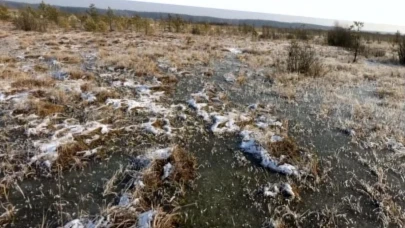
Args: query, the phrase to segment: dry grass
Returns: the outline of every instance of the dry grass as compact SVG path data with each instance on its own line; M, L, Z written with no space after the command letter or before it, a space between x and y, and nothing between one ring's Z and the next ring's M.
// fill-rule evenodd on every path
M10 204L5 205L5 207L2 203L1 207L5 210L1 215L0 213L0 225L2 226L6 226L10 225L9 223L13 220L15 216L16 210L15 206L14 206Z
M242 85L246 83L247 79L247 77L245 75L241 74L236 78L236 82L240 85Z
M73 163L74 164L73 166L80 166L82 163L80 159L77 155L77 152L83 151L88 149L88 146L83 143L76 142L74 143L65 144L58 148L58 158L56 162L58 166L63 168L63 169L71 167Z
M297 87L292 84L293 83L289 83L285 85L281 87L281 86L276 88L276 90L280 97L289 100L293 100L295 99L297 94L296 88Z
M16 61L16 59L12 57L4 55L0 56L0 63L15 63Z
M197 167L197 162L195 157L191 154L183 149L179 147L176 147L173 151L171 158L175 168L172 174L171 175L171 179L172 177L174 181L181 183L186 183L195 179L196 175Z
M48 71L49 70L47 66L42 64L38 64L34 66L34 69L35 71L43 73Z
M32 110L34 110L34 113L42 117L45 117L54 114L59 113L63 113L65 107L61 105L57 105L52 103L41 101L36 101L38 102L33 102L31 105Z
M401 99L405 97L405 93L403 88L396 88L390 87L392 88L383 87L379 87L381 88L377 88L377 94L380 99Z
M118 69L130 69L135 70L135 74L138 76L151 75L158 73L158 68L156 63L155 58L148 55L142 55L141 53L119 54L112 54L110 53L105 56L101 55L102 61L105 66L113 66Z
M282 161L291 164L299 164L301 161L301 154L300 150L298 146L294 140L290 138L287 138L282 141L273 143L268 143L267 148L268 146L269 152L270 154L278 158L282 157L280 156L285 156L285 159Z
M116 91L111 89L105 89L100 91L96 94L97 100L97 101L101 103L105 103L107 99L115 99L120 98L120 94Z
M8 65L6 68L0 70L0 79L14 79L25 78L29 78L29 75L28 77L27 73L22 72L15 68L17 67Z
M70 79L75 80L80 80L78 79L87 80L94 80L95 78L94 74L90 72L85 72L81 70L71 70L68 72L70 76Z
M77 55L71 53L57 52L56 53L44 56L45 59L55 59L60 62L62 63L69 64L77 64L81 63L81 57Z
M89 92L91 91L93 87L92 85L88 83L83 83L85 84L80 85L80 88L82 92Z
M165 164L165 161L163 160L157 160L153 161L149 169L145 171L143 178L143 181L149 190L155 190L159 188L163 183L161 178L163 174L163 168Z
M179 215L174 213L167 213L161 208L160 207L157 211L157 214L155 215L152 227L157 228L172 228L179 227Z
M47 87L51 87L55 85L55 83L53 80L49 79L39 79L27 78L23 78L15 81L11 84L12 87L17 88L36 88Z
M74 103L76 103L81 100L81 97L79 93L72 93L68 94L64 91L57 89L51 89L50 91L49 89L49 94L47 97L49 102L56 104L63 105L68 105Z

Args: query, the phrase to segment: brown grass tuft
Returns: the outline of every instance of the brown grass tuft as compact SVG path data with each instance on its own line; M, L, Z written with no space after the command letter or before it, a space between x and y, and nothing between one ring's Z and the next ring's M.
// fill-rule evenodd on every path
M35 71L43 73L47 71L48 71L48 67L45 65L35 65L34 68Z
M152 125L153 127L158 128L163 128L165 124L165 122L163 120L159 119L157 119Z
M9 56L3 55L1 56L0 57L0 63L15 63L16 61L16 59Z
M286 156L287 157L283 160L286 162L292 164L296 164L300 162L301 160L301 155L300 150L298 146L295 141L294 142L291 138L287 138L282 141L273 143L268 143L269 153L274 156L278 158L282 156Z
M98 92L96 96L97 97L97 101L103 103L105 103L107 99L116 99L120 97L120 94L117 92L113 90L103 90L99 92Z
M44 117L57 113L62 113L64 110L64 106L52 104L52 103L41 101L40 101L32 104L32 107L35 113L40 116L43 117Z
M236 80L236 82L240 85L241 85L245 84L247 80L246 76L245 76L241 74L241 75L238 76Z
M72 164L76 164L80 163L80 159L78 158L77 157L77 152L83 151L88 149L88 147L83 143L79 143L75 143L65 144L58 148L58 154L59 154L58 158L56 162L59 166L63 168L67 168L72 166Z
M75 80L83 79L84 80L93 80L95 78L94 74L90 72L86 72L79 70L71 70L70 72L69 70L70 79Z
M45 55L44 58L47 59L55 59L59 61L60 62L68 64L78 64L81 62L81 58L80 56L68 53L58 52L54 52L49 55Z
M178 214L168 213L164 212L161 208L157 210L157 213L154 218L153 225L152 227L157 228L172 228L179 227L179 218Z
M91 84L87 83L83 84L80 86L81 91L84 92L89 92L91 90L92 86Z
M54 85L54 81L52 80L34 79L18 79L18 80L13 82L11 85L12 87L19 88L24 88L24 87L28 88L51 87Z
M164 84L177 84L178 80L176 76L172 75L167 75L169 76L162 76L157 79L162 82Z
M28 76L27 74L18 70L14 68L9 65L10 66L2 70L0 70L0 79L12 79L23 78L27 78Z
M171 176L176 182L183 183L194 180L196 176L197 164L196 158L190 153L187 152L183 149L179 147L175 147L173 151L171 158L175 168Z
M145 185L148 189L152 189L152 190L156 189L162 185L162 181L161 178L163 174L163 168L166 162L167 161L161 160L154 160L152 164L149 169L145 171L143 178L143 181Z
M392 88L381 87L377 89L377 94L380 99L391 98L400 99L404 97L405 96L403 90L402 92L402 87L401 89L393 88Z

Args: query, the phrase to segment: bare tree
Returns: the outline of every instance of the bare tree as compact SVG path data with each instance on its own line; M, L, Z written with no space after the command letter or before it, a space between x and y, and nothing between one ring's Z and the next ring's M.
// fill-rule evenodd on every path
M357 57L359 53L361 42L361 37L360 32L363 27L364 27L364 22L354 21L354 23L351 27L350 25L350 30L352 31L353 41L353 48L354 56L353 63L355 63L357 61Z

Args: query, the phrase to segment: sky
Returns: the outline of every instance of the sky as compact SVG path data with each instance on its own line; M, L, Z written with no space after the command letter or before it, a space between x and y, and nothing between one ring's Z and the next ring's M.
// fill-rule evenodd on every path
M245 11L286 15L337 20L347 21L366 21L366 29L372 30L377 27L371 24L379 24L384 31L386 27L388 32L393 29L405 31L405 0L386 0L382 1L372 0L287 0L141 0L145 2L151 2L172 4L213 8ZM367 22L371 25L367 26ZM386 25L393 25L396 27L390 26Z
M201 16L207 16L231 19L257 19L278 21L285 22L296 22L332 26L337 21L342 25L348 25L355 21L360 21L365 22L364 30L387 32L393 33L397 31L405 34L405 0L390 0L378 1L372 0L368 1L362 0L256 0L143 0L139 1L123 0L44 0L46 3L55 5L66 6L87 7L94 2L97 8L106 8L109 6L114 9L122 9L147 12L161 12L177 14L185 14ZM32 3L40 3L42 0L10 0L14 1Z
M356 20L379 24L398 25L405 26L405 0L386 0L382 1L370 0L286 0L141 0L145 2L152 2L192 6L246 11L287 15L329 19L336 19L352 21Z

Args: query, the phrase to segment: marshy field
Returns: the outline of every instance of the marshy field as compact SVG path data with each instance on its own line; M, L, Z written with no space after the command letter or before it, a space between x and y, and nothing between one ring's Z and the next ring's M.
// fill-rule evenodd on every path
M223 35L174 32L147 31L86 31L82 29L54 27L45 31L24 31L16 28L16 22L0 21L0 227L57 227L72 228L133 227L143 228L200 227L403 227L405 222L405 120L405 67L399 64L396 44L389 39L375 40L362 40L362 50L354 63L352 49L328 45L326 33L314 33L305 40L288 37L276 29L272 36L280 34L278 38L264 39L262 34L257 36L234 34Z

